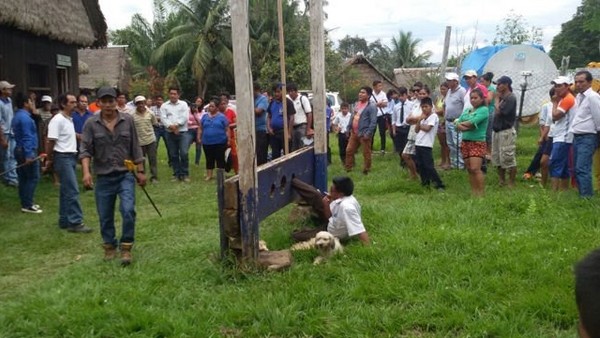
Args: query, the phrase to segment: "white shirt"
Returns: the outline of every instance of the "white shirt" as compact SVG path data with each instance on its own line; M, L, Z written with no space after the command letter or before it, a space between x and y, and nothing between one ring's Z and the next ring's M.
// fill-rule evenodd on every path
M62 112L56 115L49 121L47 138L55 141L54 151L62 153L77 153L77 145L75 129L72 118L65 116Z
M600 95L590 88L583 93L579 93L576 97L576 103L574 109L573 119L568 132L575 134L579 134L596 133L600 128Z
M413 104L413 108L411 113L409 116L413 118L417 118L421 117L422 113L422 112L419 99L412 102ZM417 133L416 132L416 125L411 125L408 136L407 135L407 140L412 141L414 141L416 137Z
M557 110L565 114L562 118L556 121L552 122L549 132L548 137L553 138L553 143L559 142L563 142L572 143L572 137L568 137L569 124L572 120L575 106L573 107L567 111L559 107L558 106ZM552 106L550 109L550 121L552 121ZM559 106L562 101L563 100L559 101Z
M178 125L179 132L183 132L188 130L188 124L189 108L186 102L179 100L175 103L173 103L169 100L161 105L160 110L160 116L162 124L166 127L168 127L171 125Z
M307 113L313 113L308 98L303 95L298 94L295 100L288 96L289 99L293 102L296 113L294 116L294 125L307 124Z
M552 110L553 106L552 102L547 102L542 106L539 117L539 125L542 126L550 126L552 123Z
M408 100L403 101L405 102L399 101L394 104L393 108L392 119L393 123L397 126L404 126L409 124L406 121L407 118L411 113L413 109L412 102ZM402 108L404 104L404 113L402 117Z
M439 121L438 115L432 112L428 118L422 120L420 123L421 126L425 126L428 125L433 127L428 131L421 130L417 133L415 141L415 145L419 146L432 148L434 143L435 135L436 137Z
M333 124L339 127L340 129L339 133L347 133L349 130L349 126L351 115L349 112L344 116L344 114L340 112L334 118L332 122L332 124Z
M346 196L333 201L330 204L330 208L332 216L329 219L327 231L336 237L342 239L360 234L366 231L361 219L361 209L360 205L353 195L349 196Z
M385 102L387 103L388 101L386 93L383 90L378 93L373 92L371 97L370 98L370 102L372 102L376 104L378 103ZM383 116L384 112L384 108L381 108L377 107L377 117Z

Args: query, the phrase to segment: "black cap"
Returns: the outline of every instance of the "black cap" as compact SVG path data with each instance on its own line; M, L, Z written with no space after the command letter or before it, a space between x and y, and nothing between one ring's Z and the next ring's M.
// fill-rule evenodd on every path
M97 98L102 98L108 96L115 98L117 97L117 94L115 89L111 87L106 86L104 87L99 88L96 94Z
M499 78L493 83L498 84L508 84L510 87L512 84L512 79L510 77L506 76L503 76Z

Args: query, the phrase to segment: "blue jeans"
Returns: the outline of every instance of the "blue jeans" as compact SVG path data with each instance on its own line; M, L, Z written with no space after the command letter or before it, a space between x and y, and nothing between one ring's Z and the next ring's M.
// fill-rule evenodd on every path
M173 176L177 178L181 179L189 175L189 160L188 155L189 143L186 130L186 132L182 132L176 135L176 134L169 132L166 134L167 146L169 150L169 154L171 159L171 163L173 170Z
M189 147L193 144L195 144L195 155L194 162L197 166L198 165L200 161L202 150L202 148L200 144L196 142L197 132L198 134L198 130L199 129L196 128L192 129L188 129L188 130L185 134L188 144L188 155L189 153Z
M575 176L579 191L580 197L589 197L593 196L592 171L593 155L597 147L597 134L575 134L573 143L574 147Z
M170 167L170 160L171 162L166 136L167 132L165 127L163 126L159 126L161 127L154 127L154 131L156 139L156 144L157 154L160 144L160 139L162 138L165 145L165 147L167 151L167 157Z
M447 144L449 148L450 152L450 162L452 168L464 169L464 161L462 157L461 150L462 135L455 127L454 123L450 121L446 121L446 136Z
M58 223L60 228L66 228L78 225L83 222L83 214L79 198L79 188L76 173L77 155L74 153L62 153L54 152L54 157L53 168L59 177L60 187L59 210L59 219Z
M96 181L95 190L96 206L99 218L102 239L105 244L119 245L116 239L114 214L117 195L120 201L119 208L122 220L122 235L119 243L133 243L134 241L136 214L135 207L135 185L136 181L132 173L127 172L104 175L98 175Z
M4 138L8 141L8 148L6 149L0 147L0 164L2 164L1 168L2 172L6 172L3 177L5 183L18 184L18 178L17 173L14 169L17 165L16 158L15 160L14 152L16 144L14 136L8 134L4 134Z
M40 176L40 165L38 160L36 160L28 165L18 168L17 171L18 179L20 183L18 189L19 196L22 208L28 208L32 207L34 203L33 198ZM25 158L22 149L17 148L15 151L15 157L18 163L21 164L25 162ZM37 153L33 153L34 157L37 157Z

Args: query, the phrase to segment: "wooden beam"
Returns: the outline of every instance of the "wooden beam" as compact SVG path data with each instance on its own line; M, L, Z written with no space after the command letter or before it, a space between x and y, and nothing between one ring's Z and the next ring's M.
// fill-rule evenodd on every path
M287 103L287 83L286 78L285 55L285 43L283 21L283 15L282 0L277 0L278 12L278 20L279 42L280 64L281 84L283 113L284 121L284 153L286 156L289 152L289 140L290 138L288 126L289 126L288 120Z
M446 26L445 37L444 47L443 51L442 60L440 67L439 83L443 83L445 79L446 67L447 67L449 50L450 45L451 33L451 26Z
M235 87L237 111L237 139L243 141L238 144L238 152L240 184L240 224L242 235L242 254L245 259L257 260L258 255L258 246L259 232L257 216L257 210L258 200L256 192L257 188L257 175L256 171L254 105L249 33L249 0L230 0L232 28L232 41L234 61Z
M327 141L326 118L325 114L326 102L325 65L324 19L323 4L323 0L310 0L310 36L311 74L313 97L313 113L315 146L315 186L322 191L327 191Z

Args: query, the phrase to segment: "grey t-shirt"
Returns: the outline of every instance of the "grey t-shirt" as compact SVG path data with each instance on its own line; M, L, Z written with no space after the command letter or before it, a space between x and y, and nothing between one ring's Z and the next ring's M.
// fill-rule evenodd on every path
M444 104L445 108L445 120L454 120L458 118L462 114L464 107L464 98L466 94L466 90L460 86L454 91L450 90L449 89L446 95Z

